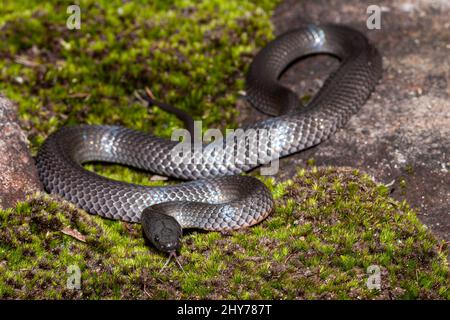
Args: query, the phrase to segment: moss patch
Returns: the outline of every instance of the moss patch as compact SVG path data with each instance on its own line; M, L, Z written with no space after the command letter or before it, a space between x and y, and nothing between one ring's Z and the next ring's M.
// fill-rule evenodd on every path
M159 272L167 258L144 243L140 225L111 221L87 214L68 204L56 202L48 196L40 196L0 214L0 298L204 298L305 299L416 298L449 299L449 273L443 243L439 243L418 220L407 204L394 201L388 197L386 188L374 184L369 177L356 171L314 168L310 170L301 170L293 180L277 183L272 178L265 181L276 197L276 209L269 218L257 226L225 235L215 232L191 232L184 236L180 259L186 275L173 264ZM381 289L368 289L366 283L370 275L367 270L372 264L380 267ZM81 273L81 290L70 290L66 285L72 274L68 268L73 265L79 266ZM77 236L66 235L68 229Z
M271 36L270 11L276 1L151 1L136 1L124 3L116 1L81 1L81 30L70 30L66 27L67 5L59 1L51 1L44 5L39 1L11 2L0 10L0 89L10 98L18 102L25 129L27 129L34 151L40 145L47 135L63 125L78 123L100 123L119 124L143 130L150 130L158 135L169 137L173 128L182 125L177 118L156 108L149 114L135 97L134 92L148 85L158 98L188 111L206 127L213 125L231 125L236 115L236 109L232 108L238 91L243 89L244 75L254 51L264 45Z
M449 298L449 272L445 256L446 248L429 233L406 204L391 200L385 187L376 185L366 176L354 171L313 169L300 171L293 180L282 182L266 179L277 201L274 213L260 225L230 234L192 232L184 237L181 261L187 274L172 266L159 273L166 258L144 243L140 226L91 216L62 201L48 196L37 196L6 211L0 211L0 298L351 298ZM182 108L203 121L205 127L222 127L234 125L236 117L235 104L239 90L243 89L244 74L254 53L272 37L269 18L276 1L151 1L81 1L81 30L67 30L66 4L60 1L10 1L0 8L0 90L19 104L21 118L35 152L47 135L63 125L78 123L115 123L169 137L172 129L181 125L176 118L158 109L148 111L135 97L135 91L148 85L160 99ZM149 185L165 183L151 181L148 175L120 166L90 165L89 169L115 179ZM366 285L369 265L380 266L382 290L369 290ZM70 266L77 266L81 272L81 290L72 290L67 287Z

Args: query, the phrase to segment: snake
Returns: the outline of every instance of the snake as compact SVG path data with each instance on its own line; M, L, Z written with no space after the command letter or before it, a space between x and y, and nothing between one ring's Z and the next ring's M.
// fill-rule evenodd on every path
M264 220L273 210L274 202L271 192L263 182L253 176L241 174L281 158L317 145L329 137L346 123L364 104L374 89L381 75L382 61L380 53L368 40L364 34L350 27L332 24L316 25L310 24L286 32L276 37L257 53L250 65L245 80L245 98L253 107L270 116L240 128L223 137L207 142L199 142L195 148L189 144L121 126L80 124L62 127L48 136L37 153L36 162L39 177L46 191L60 196L89 213L107 218L142 224L144 234L157 249L167 253L174 253L181 248L183 230L190 228L218 231L229 231L252 226ZM282 84L280 78L291 65L302 58L318 54L330 55L339 59L339 67L330 74L316 94L304 105L295 92ZM86 169L82 166L90 162L115 163L149 171L159 175L185 180L179 183L162 186L146 186L109 179Z

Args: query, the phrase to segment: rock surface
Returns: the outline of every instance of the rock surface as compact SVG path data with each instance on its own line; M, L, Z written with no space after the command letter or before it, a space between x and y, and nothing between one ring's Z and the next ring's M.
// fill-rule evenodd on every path
M357 115L353 116L345 128L338 131L332 138L318 146L284 159L280 163L279 177L289 177L310 158L314 159L316 165L348 166L358 168L372 175L376 181L390 185L393 198L405 199L416 208L420 219L442 238L450 240L450 114L450 19L450 3L446 1L424 1L400 0L388 1L286 0L278 6L273 17L276 34L309 23L340 23L349 25L365 33L383 55L383 76L372 96ZM316 56L297 63L282 76L281 81L296 91L300 96L313 95L333 68L338 66L338 61L330 57ZM381 30L369 30L366 26L368 6L376 4L381 8ZM261 115L246 107L242 122L252 122Z
M17 112L17 108L11 101L0 95L0 208L6 208L14 206L17 201L24 200L27 194L41 190L41 185L38 178L36 169L34 165L34 161L29 153L26 135L21 129L18 123Z

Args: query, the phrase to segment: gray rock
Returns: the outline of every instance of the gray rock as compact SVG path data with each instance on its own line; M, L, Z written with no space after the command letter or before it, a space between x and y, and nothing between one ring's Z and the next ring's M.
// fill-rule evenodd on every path
M308 159L313 158L316 165L348 166L358 168L370 174L379 182L389 184L394 198L405 199L416 208L420 219L442 238L450 241L450 98L450 19L450 3L444 0L424 1L400 0L388 1L286 0L276 9L273 19L276 34L309 23L340 23L352 26L365 33L382 53L384 67L383 76L374 93L357 115L353 116L345 128L338 131L332 138L318 146L284 159L280 163L279 177L291 177L299 166L304 166ZM316 56L297 63L283 75L281 81L295 90L300 96L313 95L330 72L338 66L338 61L330 57ZM366 27L367 7L374 4L382 9L380 30L370 30ZM243 108L242 123L252 122L262 117L249 108Z
M17 108L11 101L0 95L0 208L4 209L15 205L17 201L24 200L27 194L42 190L37 174L34 162L28 150L28 142L25 134L20 127L17 116Z

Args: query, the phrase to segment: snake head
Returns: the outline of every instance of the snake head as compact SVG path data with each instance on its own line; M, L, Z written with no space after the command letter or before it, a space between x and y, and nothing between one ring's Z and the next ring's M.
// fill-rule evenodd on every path
M144 233L150 241L158 250L168 253L173 253L179 250L181 246L182 228L175 218L166 214L162 213L158 210L158 204L145 209L142 213L141 220L141 225L142 223Z

